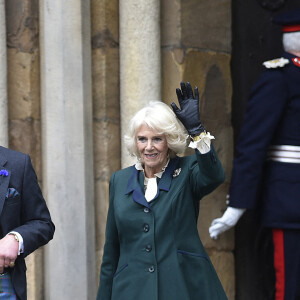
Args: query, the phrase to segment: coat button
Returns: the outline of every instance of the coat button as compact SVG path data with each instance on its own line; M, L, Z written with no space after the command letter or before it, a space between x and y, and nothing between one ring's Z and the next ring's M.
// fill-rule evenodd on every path
M143 230L144 232L148 232L150 228L149 224L144 224Z
M150 266L152 267L148 267L150 268L148 269L150 273L153 273L155 270L154 266Z
M144 210L145 213L149 213L149 208L145 207Z
M153 251L152 250L152 247L149 243L146 247L146 251L149 252Z

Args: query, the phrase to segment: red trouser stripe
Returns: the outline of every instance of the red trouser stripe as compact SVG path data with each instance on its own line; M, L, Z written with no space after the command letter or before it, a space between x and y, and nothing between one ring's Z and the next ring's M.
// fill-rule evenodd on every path
M275 300L284 300L285 292L285 270L284 249L284 241L283 230L279 229L273 229L273 233L274 253L274 264L276 280L275 288L276 288Z

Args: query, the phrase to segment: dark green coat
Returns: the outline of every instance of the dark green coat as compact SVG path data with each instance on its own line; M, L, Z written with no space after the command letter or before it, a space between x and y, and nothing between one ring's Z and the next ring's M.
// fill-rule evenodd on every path
M158 184L159 191L155 199L148 204L144 197L143 180L143 173L136 170L134 166L118 171L112 175L110 183L110 203L107 221L106 236L97 300L218 300L227 299L220 282L208 256L200 240L197 229L197 221L199 209L199 199L211 192L224 181L224 171L213 148L210 152L202 155L196 149L196 155L180 158L171 159L168 166Z

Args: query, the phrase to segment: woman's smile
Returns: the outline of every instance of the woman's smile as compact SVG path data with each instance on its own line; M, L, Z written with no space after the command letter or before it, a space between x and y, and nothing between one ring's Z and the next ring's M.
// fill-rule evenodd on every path
M159 154L155 153L153 154L145 154L146 157L152 159L150 158L154 158Z

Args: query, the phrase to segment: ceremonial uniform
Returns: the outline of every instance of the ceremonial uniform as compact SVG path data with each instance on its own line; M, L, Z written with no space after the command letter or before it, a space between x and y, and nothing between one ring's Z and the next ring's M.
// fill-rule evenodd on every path
M285 52L282 58L271 61L265 63L266 69L260 77L251 92L246 114L237 145L230 190L230 207L252 209L259 208L263 227L273 229L274 250L276 281L276 297L281 294L281 299L300 299L300 182L300 58Z
M256 208L258 204L262 206L262 222L264 226L275 228L283 228L300 229L300 200L299 196L300 184L300 67L300 59L289 53L284 53L285 65L277 67L278 60L269 63L275 67L266 70L252 89L244 122L237 145L230 190L230 206L250 209ZM262 193L259 191L263 180ZM264 203L257 203L258 199Z
M247 209L255 209L260 215L262 228L256 243L261 253L268 252L264 249L272 250L262 260L260 273L265 275L263 279L266 293L264 299L289 300L300 300L300 198L299 194L300 186L300 57L300 8L276 16L273 22L283 26L283 44L285 51L282 57L263 63L266 68L252 89L248 103L243 125L237 142L232 174L228 207L221 218L214 219L209 229L210 236L215 239L223 232L233 227ZM270 288L269 282L270 278L274 280L273 288ZM267 262L270 257L272 265L270 269ZM266 246L270 240L270 247Z

